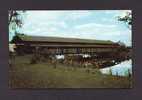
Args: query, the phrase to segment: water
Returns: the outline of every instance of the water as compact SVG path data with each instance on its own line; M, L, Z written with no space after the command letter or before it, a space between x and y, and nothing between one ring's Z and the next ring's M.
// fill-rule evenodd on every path
M125 61L124 61L116 65L109 67L100 69L101 73L106 74L110 74L110 69L112 71L112 75L115 75L124 76L128 75L128 70L132 75L132 60L127 60ZM64 59L64 55L56 55L56 58L59 59ZM88 55L83 55L83 57L88 57Z
M112 71L112 75L115 75L124 76L128 75L128 70L132 75L132 60L127 60L123 62L122 62L119 64L106 68L100 69L101 73L106 74L110 74L110 69Z

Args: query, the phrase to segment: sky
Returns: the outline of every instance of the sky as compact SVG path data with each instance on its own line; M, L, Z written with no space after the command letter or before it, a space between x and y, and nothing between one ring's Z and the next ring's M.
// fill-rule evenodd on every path
M106 40L110 40L116 42L120 41L125 43L127 46L131 46L131 39L132 34L131 29L130 30L124 22L122 22L118 21L118 16L124 16L126 12L126 10L53 10L45 10L41 11L35 10L34 11L30 10L31 11L26 11L23 20L23 24L22 28L18 29L19 33L28 34L26 35L43 36L50 36L63 37L76 38L89 39ZM13 34L12 35L11 33L9 38L12 38Z

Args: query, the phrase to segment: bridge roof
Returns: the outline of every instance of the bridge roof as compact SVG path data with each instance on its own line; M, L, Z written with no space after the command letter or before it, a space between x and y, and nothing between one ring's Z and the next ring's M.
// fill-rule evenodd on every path
M100 40L86 39L72 38L58 37L51 37L39 36L35 36L23 35L19 35L19 37L22 41L26 41L41 42L55 42L70 43L89 43L104 44L113 44L115 43L109 40Z

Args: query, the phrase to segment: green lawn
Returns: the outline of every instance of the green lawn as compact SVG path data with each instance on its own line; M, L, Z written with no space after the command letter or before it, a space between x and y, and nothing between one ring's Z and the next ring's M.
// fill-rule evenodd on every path
M132 79L127 77L119 77L108 75L104 75L100 73L97 69L90 69L90 71L88 74L87 69L88 68L78 68L77 66L74 68L70 66L60 65L62 64L57 64L57 66L55 69L53 65L46 63L41 62L37 64L30 64L30 62L31 56L20 56L22 57L17 57L15 58L15 62L13 62L13 66L10 68L9 69L9 87L12 88L128 88L132 87Z

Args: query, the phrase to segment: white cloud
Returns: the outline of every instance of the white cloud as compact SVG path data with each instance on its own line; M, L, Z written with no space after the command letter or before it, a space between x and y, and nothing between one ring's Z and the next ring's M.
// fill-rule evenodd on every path
M59 17L64 15L62 13L64 12L52 11L45 11L47 10L43 11L45 10L41 11L36 11L38 10L34 11L27 11L26 14L27 12L27 17L28 17L35 20L55 20L59 18Z
M86 17L92 14L92 12L90 11L79 10L75 11L76 10L70 10L72 11L67 13L69 14L64 17L68 19L72 18L70 19L75 20L81 18Z
M77 26L75 27L78 29L91 28L115 28L117 26L115 25L106 24L92 23L88 23L86 24L85 24Z

